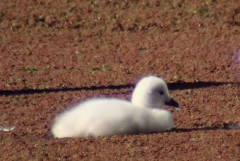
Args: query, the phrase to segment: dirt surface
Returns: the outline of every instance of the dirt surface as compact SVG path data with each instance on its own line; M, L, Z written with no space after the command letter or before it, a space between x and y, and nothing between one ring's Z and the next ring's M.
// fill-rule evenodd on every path
M240 160L240 133L239 129L240 117L240 71L240 8L239 0L207 0L203 1L165 0L146 1L142 0L125 1L111 0L106 1L94 0L79 1L67 0L10 0L1 0L0 6L0 126L7 127L16 126L13 130L8 132L0 131L0 160L228 160L235 161ZM173 96L180 104L182 110L178 111L165 107L173 112L176 119L175 128L169 132L145 135L119 136L100 138L94 138L56 139L51 136L50 130L53 119L59 112L87 98L105 96L129 99L132 91L132 85L144 75L160 75L168 82Z

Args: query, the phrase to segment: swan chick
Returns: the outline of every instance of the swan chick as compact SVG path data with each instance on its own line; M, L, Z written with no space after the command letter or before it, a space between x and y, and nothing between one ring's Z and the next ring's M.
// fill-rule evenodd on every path
M172 115L169 111L159 108L163 105L169 105L178 108L179 106L177 102L171 98L166 84L164 80L155 76L149 76L141 79L137 84L133 92L131 102L114 98L97 98L87 100L56 116L51 130L55 138L76 137L87 137L92 136L96 137L103 136L121 135L130 134L144 134L169 130L174 126L174 120Z

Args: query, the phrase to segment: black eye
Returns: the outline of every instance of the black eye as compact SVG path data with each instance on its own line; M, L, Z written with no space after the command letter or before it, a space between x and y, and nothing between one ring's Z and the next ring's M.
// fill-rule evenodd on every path
M163 91L159 91L160 96L161 95L164 95L164 92Z

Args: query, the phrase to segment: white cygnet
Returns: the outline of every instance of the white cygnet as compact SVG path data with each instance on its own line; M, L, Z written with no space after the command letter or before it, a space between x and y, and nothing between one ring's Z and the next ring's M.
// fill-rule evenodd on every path
M141 79L137 84L133 92L131 102L119 99L111 98L105 98L91 99L81 103L70 109L58 115L55 119L52 128L53 135L58 138L71 137L106 136L130 134L144 134L169 130L173 127L174 121L172 114L168 111L164 109L159 109L163 105L169 105L178 108L178 103L171 98L166 84L164 80L155 76L149 76Z

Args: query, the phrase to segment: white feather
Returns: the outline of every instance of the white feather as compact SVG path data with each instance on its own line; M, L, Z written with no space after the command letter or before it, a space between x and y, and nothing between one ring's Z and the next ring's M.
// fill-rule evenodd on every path
M127 101L119 99L109 98L95 99L91 99L79 104L71 109L60 114L56 117L54 123L52 127L52 132L55 137L59 138L70 137L107 136L123 134L132 134L145 133L158 132L162 131L169 130L173 127L174 122L172 114L168 111L163 109L159 109L160 106L165 104L165 102L170 100L171 98L168 92L167 86L165 82L160 78L152 76L144 78L139 82L134 90L132 97L132 102ZM164 95L161 95L157 92L160 90L164 91Z

